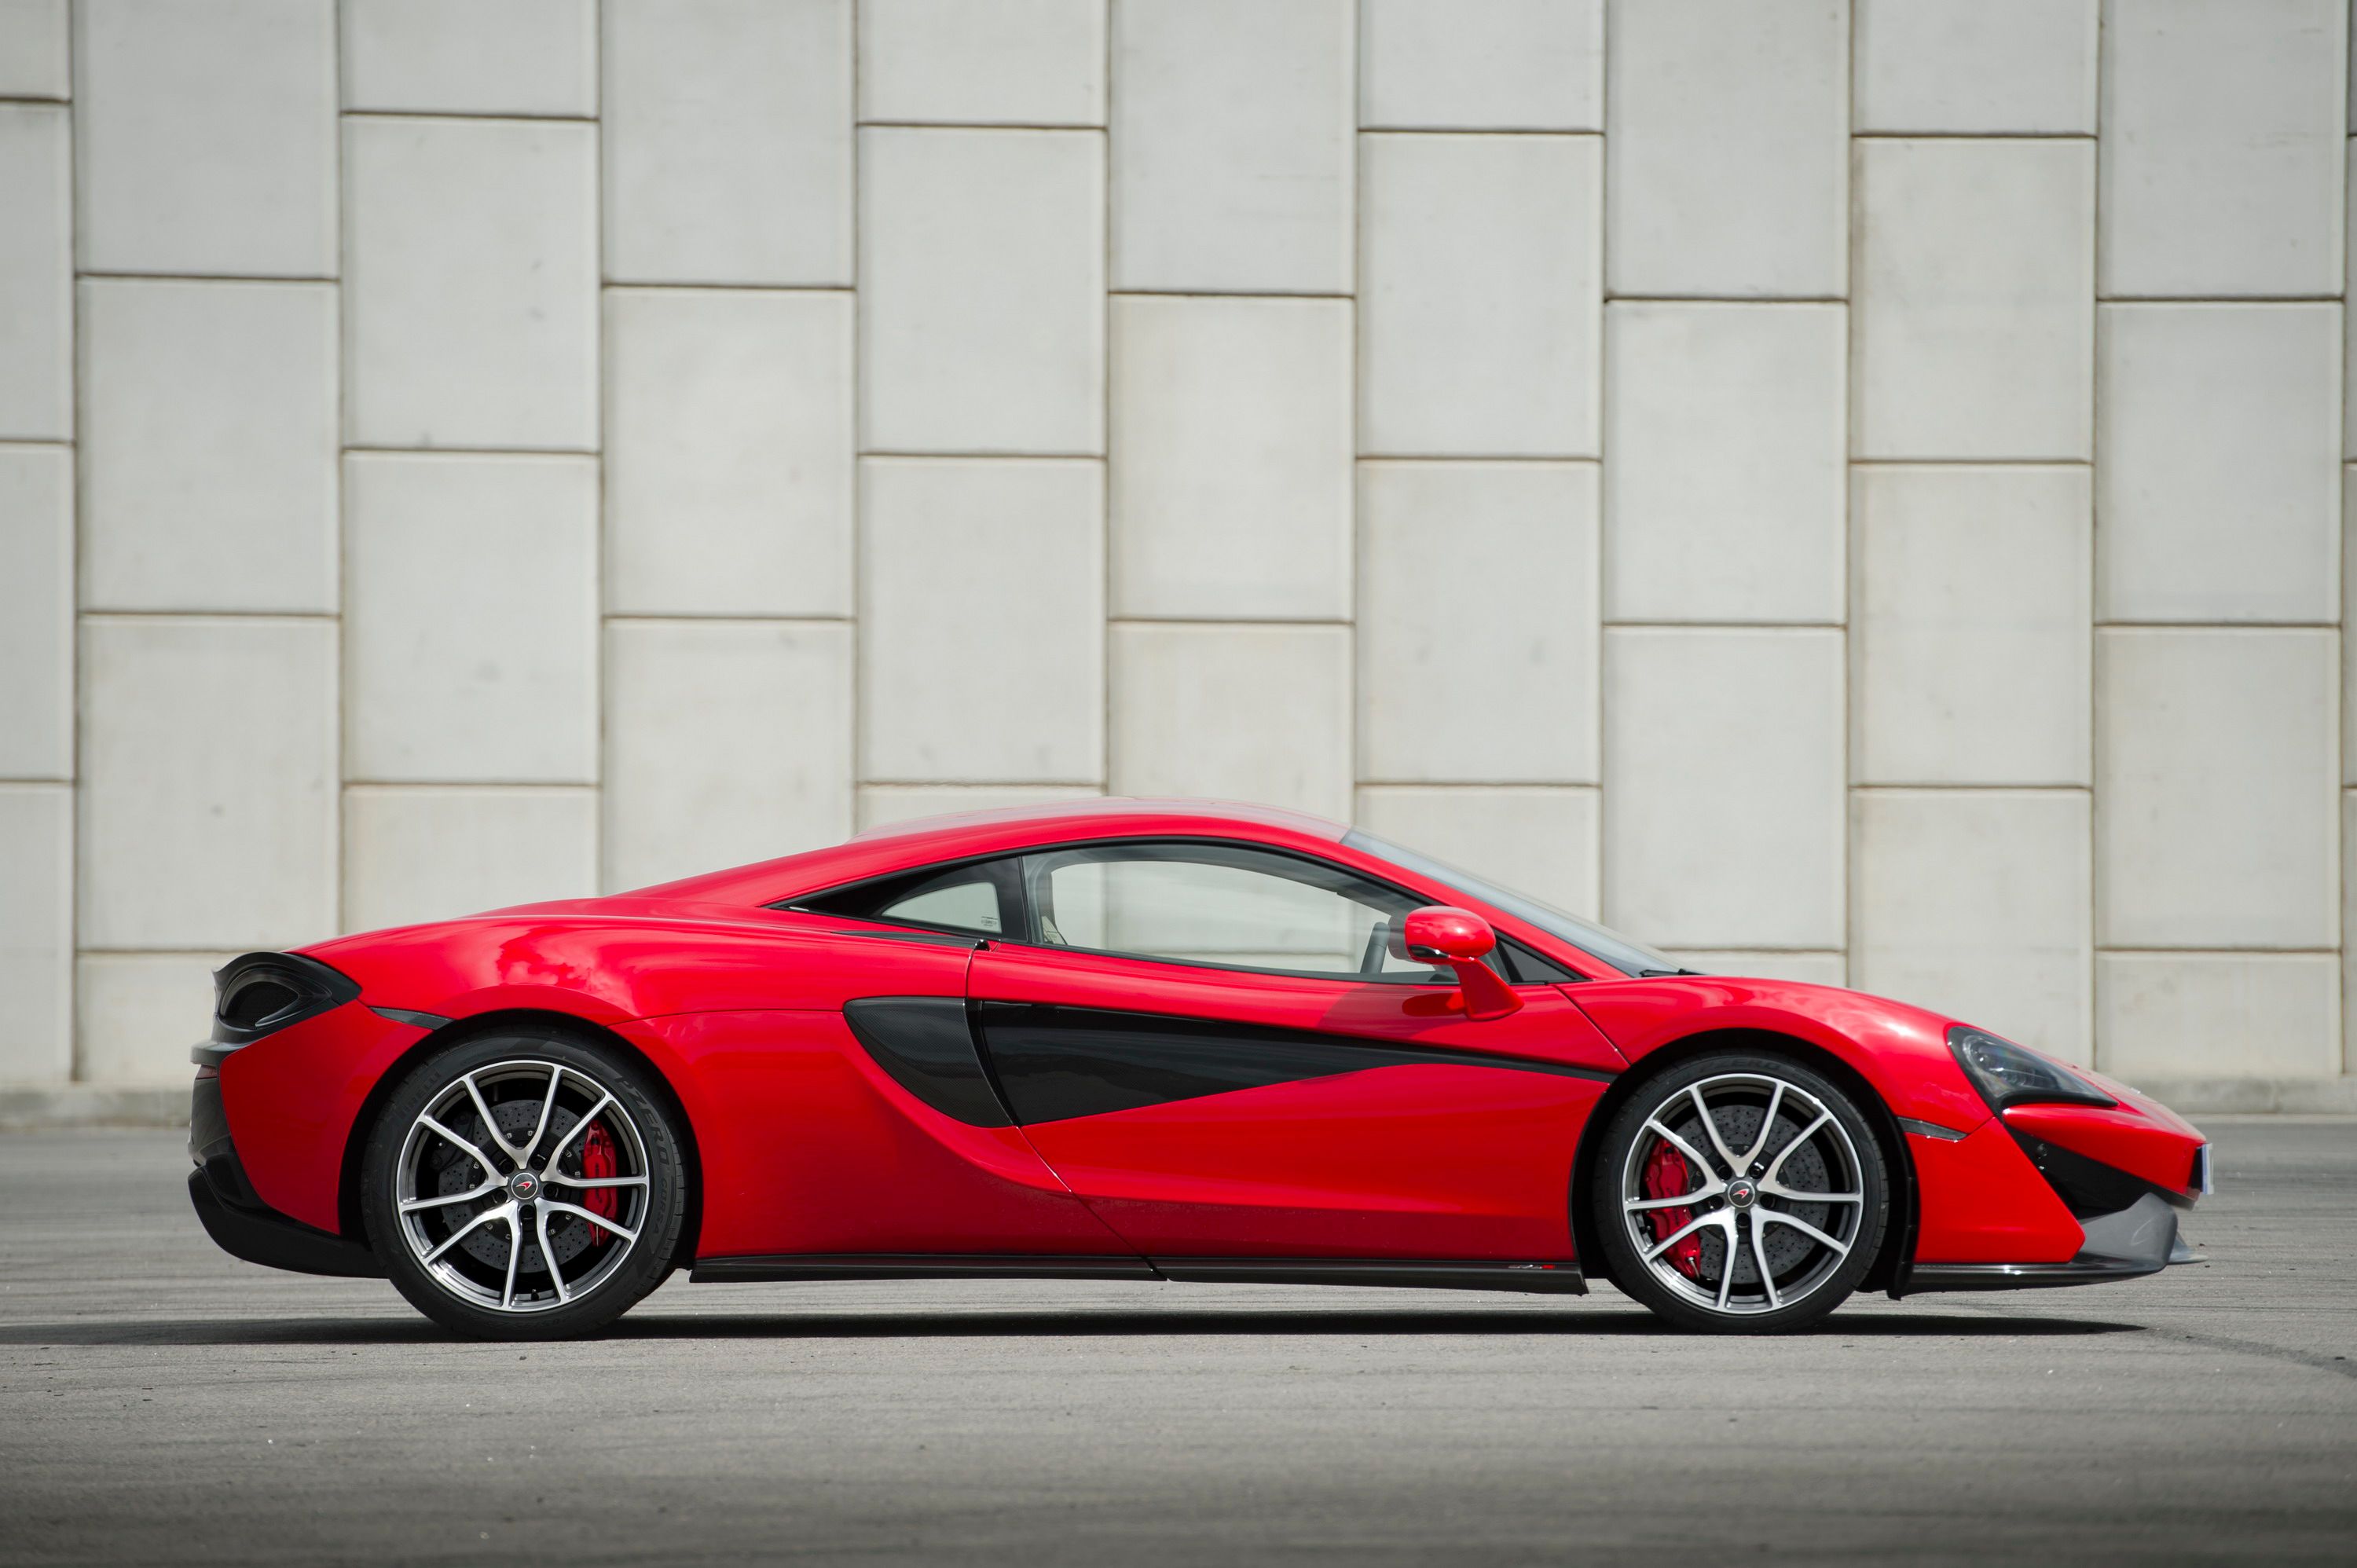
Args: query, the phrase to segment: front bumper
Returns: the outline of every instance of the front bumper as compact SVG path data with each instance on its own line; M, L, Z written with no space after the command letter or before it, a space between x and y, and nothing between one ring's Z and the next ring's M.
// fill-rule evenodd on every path
M1910 1271L1905 1294L2050 1287L2104 1283L2150 1275L2174 1263L2199 1261L2179 1234L2176 1210L2158 1193L2146 1193L2126 1209L2083 1219L2085 1240L2079 1253L2066 1262L2048 1263L1918 1263Z
M2212 1189L2211 1148L2195 1128L2155 1102L2099 1079L2120 1101L2107 1108L2041 1102L2004 1109L1963 1146L1982 1145L1982 1176L2005 1176L2009 1209L2044 1208L2050 1216L2034 1233L2050 1237L2056 1226L2075 1227L2080 1240L2074 1253L2023 1248L2029 1262L1988 1261L1989 1251L1917 1258L1894 1284L1893 1296L1939 1291L1991 1290L2063 1286L2138 1278L2200 1259L2179 1232L2179 1217ZM1943 1240L1956 1245L1953 1230Z
M242 1260L293 1272L343 1277L382 1277L384 1271L370 1249L339 1236L305 1225L267 1206L255 1193L231 1135L219 1078L202 1046L193 1053L201 1069L192 1092L188 1150L194 1165L188 1183L193 1206L209 1236L226 1251Z

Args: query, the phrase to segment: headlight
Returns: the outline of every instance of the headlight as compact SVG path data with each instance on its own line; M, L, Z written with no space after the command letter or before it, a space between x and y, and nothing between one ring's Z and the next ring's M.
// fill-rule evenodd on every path
M1992 1111L2002 1111L2015 1104L2056 1102L2112 1106L2117 1102L2057 1062L1982 1030L1961 1025L1951 1027L1946 1039L1963 1069Z

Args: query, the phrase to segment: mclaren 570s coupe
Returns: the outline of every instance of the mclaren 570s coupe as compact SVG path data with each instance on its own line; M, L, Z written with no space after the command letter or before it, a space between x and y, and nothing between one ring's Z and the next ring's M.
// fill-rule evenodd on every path
M701 1282L1000 1277L1353 1284L1577 1294L1603 1279L1680 1328L1757 1334L1812 1326L1851 1295L2079 1284L2132 1278L2190 1258L2178 1219L2209 1188L2209 1148L2195 1128L2136 1090L1941 1014L1830 986L1703 974L1592 923L1357 830L1260 807L1117 800L930 819L865 833L842 845L613 896L531 905L237 958L220 970L210 1039L196 1047L189 1192L208 1232L238 1258L314 1274L384 1276L424 1314L461 1334L522 1340L596 1333L681 1268Z

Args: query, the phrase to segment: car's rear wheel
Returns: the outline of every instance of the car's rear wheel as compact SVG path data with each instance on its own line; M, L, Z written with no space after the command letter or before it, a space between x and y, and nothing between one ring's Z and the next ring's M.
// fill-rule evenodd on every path
M1674 1325L1709 1331L1751 1333L1789 1331L1813 1324L1842 1304L1871 1266L1888 1219L1889 1183L1881 1149L1854 1097L1823 1075L1780 1056L1728 1052L1698 1057L1646 1083L1611 1121L1595 1163L1591 1191L1595 1226L1620 1288Z
M539 1339L574 1337L602 1329L657 1286L668 1273L686 1208L683 1138L643 1069L617 1050L554 1034L505 1033L468 1040L419 1064L383 1107L364 1155L362 1202L371 1243L395 1285L423 1313L456 1331L487 1338Z

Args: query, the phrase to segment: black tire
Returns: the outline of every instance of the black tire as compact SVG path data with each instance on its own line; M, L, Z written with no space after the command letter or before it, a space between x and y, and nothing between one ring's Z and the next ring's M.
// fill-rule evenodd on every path
M412 1069L382 1110L363 1154L361 1200L370 1242L397 1289L425 1316L457 1333L486 1339L540 1340L586 1337L605 1328L661 1283L670 1271L688 1205L684 1139L668 1099L641 1063L622 1050L562 1033L524 1028L474 1037L431 1056ZM446 1134L420 1123L430 1109ZM489 1110L496 1135L485 1138L482 1110Z
M1851 1092L1796 1060L1751 1050L1699 1056L1644 1082L1607 1126L1593 1166L1587 1197L1597 1234L1618 1287L1674 1326L1705 1332L1765 1334L1800 1330L1819 1322L1850 1295L1872 1264L1889 1223L1890 1180L1880 1144Z

